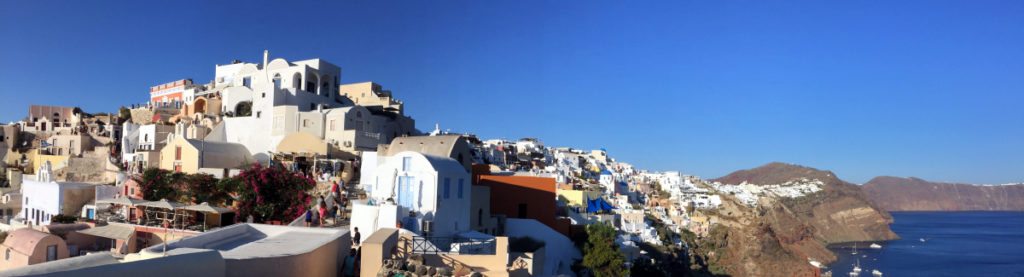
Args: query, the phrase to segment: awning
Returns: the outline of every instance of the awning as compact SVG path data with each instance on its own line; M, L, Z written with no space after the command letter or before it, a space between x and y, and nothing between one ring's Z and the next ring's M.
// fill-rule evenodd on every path
M112 204L128 206L134 206L143 203L150 202L144 200L138 199L134 199L121 196L121 197L106 199L97 199L95 203L100 204L106 203L107 204Z
M321 155L327 155L328 151L328 146L324 141L313 135L303 132L298 132L286 135L277 146L276 151L280 153L297 153L295 154L303 153Z
M235 211L231 209L223 207L216 207L209 205L206 201L200 204L181 207L178 209L183 210L187 210L208 213L213 213L218 214L231 213Z
M159 201L155 201L140 203L136 204L136 206L156 208L166 209L173 210L178 208L184 206L184 204L179 203L166 200L167 199L162 199Z
M121 240L129 240L136 230L133 227L125 225L117 224L112 223L112 224L104 226L99 226L87 229L77 231L78 233L107 238Z

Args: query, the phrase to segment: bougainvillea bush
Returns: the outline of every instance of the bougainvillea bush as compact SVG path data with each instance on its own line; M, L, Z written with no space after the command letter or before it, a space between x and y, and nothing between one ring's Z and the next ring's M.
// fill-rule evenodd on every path
M237 194L238 214L240 220L245 220L250 214L255 222L277 221L288 222L303 214L311 199L307 192L315 187L315 181L310 178L288 171L281 167L265 167L259 164L253 164L250 168L240 173L236 178L241 181Z

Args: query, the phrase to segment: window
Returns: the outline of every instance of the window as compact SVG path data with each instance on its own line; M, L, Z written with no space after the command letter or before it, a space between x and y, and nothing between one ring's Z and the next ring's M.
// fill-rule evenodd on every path
M311 93L316 91L316 83L314 82L307 82L306 85L306 91Z
M10 260L11 253L11 249L7 249L5 252L5 260Z
M262 117L261 116L261 111L257 111L256 116L258 118Z
M251 89L252 88L251 77L244 77L243 80L243 86L244 86Z
M179 146L175 148L175 159L176 161L180 161L181 159L181 152L182 148Z
M262 99L263 98L266 98L266 93L265 92L261 94Z
M46 261L53 261L57 259L57 246L55 245L51 245L47 246L47 254Z
M459 199L463 199L463 195L464 181L463 179L459 179L458 182L457 192L457 196Z
M316 110L316 106L315 106L316 104L315 103L311 103L310 106L310 110Z
M449 199L450 197L450 178L445 178L444 181L443 191L444 199Z
M402 171L409 171L411 168L411 157L403 157L402 160Z
M483 226L482 217L482 209L478 209L478 227L482 227Z
M308 127L309 125L309 120L307 119L303 119L302 127Z
M333 120L333 119L329 121L329 130L331 131L335 131L335 126L336 120ZM2 141L1 139L0 141Z

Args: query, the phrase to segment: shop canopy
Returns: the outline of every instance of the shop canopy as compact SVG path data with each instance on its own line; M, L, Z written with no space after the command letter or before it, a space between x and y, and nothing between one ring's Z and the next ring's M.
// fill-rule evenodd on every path
M147 202L136 204L136 206L144 207L157 208L163 209L174 210L184 206L184 204L166 200L167 199L162 199L158 201Z
M592 213L602 211L610 211L615 208L601 197L599 197L594 199L590 199L588 194L587 197L587 212Z
M178 209L182 210L186 210L206 213L217 214L222 214L235 212L231 208L219 207L212 206L206 202L202 202L204 203L194 205L184 206Z
M297 132L285 136L277 146L276 151L280 153L308 154L321 155L328 155L328 145L322 140L314 136L314 135L303 132Z
M119 196L121 197L106 199L100 199L96 200L96 204L111 204L129 206L136 206L136 205L149 202L144 200L138 199L134 199L123 196Z

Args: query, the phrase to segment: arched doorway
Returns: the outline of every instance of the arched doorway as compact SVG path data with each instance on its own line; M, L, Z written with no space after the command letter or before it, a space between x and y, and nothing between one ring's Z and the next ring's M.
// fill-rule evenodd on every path
M194 113L204 113L206 112L206 108L207 102L205 98L198 98L192 104Z
M252 102L248 101L244 101L237 104L236 105L234 111L235 116L251 116L252 114Z

